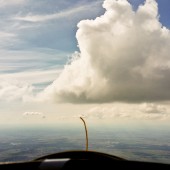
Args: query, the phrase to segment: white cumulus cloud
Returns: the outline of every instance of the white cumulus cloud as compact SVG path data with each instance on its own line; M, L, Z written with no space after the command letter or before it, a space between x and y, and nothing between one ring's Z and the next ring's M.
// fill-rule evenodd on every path
M170 120L170 115L168 110L166 106L152 103L145 103L141 104L134 104L130 105L126 104L119 104L113 105L115 104L100 105L93 107L85 112L83 116L86 118L91 119L108 119L113 120L121 118L119 119L123 120L121 119L136 120L156 120L154 119L161 120Z
M165 106L164 108L164 106L152 103L144 103L141 107L141 111L145 113L156 114L163 114L167 113L167 110Z
M170 100L170 81L169 77L170 73L170 58L169 54L170 46L170 30L162 25L159 21L158 6L156 0L148 0L135 11L127 0L105 0L103 6L107 11L101 16L93 20L84 20L78 23L78 30L76 35L80 52L75 54L75 58L70 64L66 65L63 71L60 75L40 96L42 98L59 102L84 103L96 103L120 101L127 102L147 102Z
M24 111L23 116L38 116L36 115L40 116L43 116L45 114L41 112L36 112L30 111L32 112L27 111L29 112L25 112Z
M17 100L22 101L27 101L32 99L33 95L33 86L30 85L25 83L19 82L14 80L12 81L8 81L0 79L3 81L0 84L0 101L6 101L8 102Z

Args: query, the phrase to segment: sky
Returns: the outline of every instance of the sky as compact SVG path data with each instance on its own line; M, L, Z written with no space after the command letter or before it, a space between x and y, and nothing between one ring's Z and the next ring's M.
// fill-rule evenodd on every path
M169 78L170 72L170 59L169 55L170 43L170 1L168 0L100 0L64 0L60 1L56 0L51 1L47 0L0 0L0 7L0 89L0 122L2 125L11 124L33 124L60 123L64 121L75 120L81 115L93 122L93 123L103 119L107 123L112 120L114 123L124 121L129 123L146 121L150 124L168 124L170 119L170 82Z

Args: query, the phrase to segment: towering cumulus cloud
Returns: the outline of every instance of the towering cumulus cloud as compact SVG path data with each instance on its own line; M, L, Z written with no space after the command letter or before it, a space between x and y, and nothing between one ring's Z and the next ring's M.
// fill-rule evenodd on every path
M105 14L93 20L84 20L78 23L78 30L76 35L80 52L74 54L72 62L66 66L60 76L49 86L45 90L41 95L49 100L54 100L60 102L85 103L94 103L120 101L125 102L161 101L170 99L170 30L163 26L159 21L158 8L156 0L148 0L135 11L127 0L105 0L103 6L106 10Z

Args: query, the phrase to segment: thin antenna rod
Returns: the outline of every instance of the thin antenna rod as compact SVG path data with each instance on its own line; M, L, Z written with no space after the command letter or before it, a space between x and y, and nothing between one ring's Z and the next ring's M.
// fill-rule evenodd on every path
M83 121L85 129L86 135L86 151L88 151L88 132L85 120L81 117L79 118Z

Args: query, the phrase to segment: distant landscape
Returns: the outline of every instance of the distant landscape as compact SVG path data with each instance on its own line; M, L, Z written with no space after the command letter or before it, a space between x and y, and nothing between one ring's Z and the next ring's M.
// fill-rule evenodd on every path
M85 146L85 140L84 131L80 130L71 130L67 131L62 129L46 128L26 128L24 129L18 128L11 130L12 129L0 130L0 162L19 161L32 160L39 157L53 153L71 150L84 150ZM125 158L125 159L134 160L154 162L170 163L170 135L168 132L160 133L147 133L143 131L122 131L117 129L108 131L100 131L93 129L89 134L89 150L97 151L107 153Z

